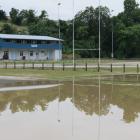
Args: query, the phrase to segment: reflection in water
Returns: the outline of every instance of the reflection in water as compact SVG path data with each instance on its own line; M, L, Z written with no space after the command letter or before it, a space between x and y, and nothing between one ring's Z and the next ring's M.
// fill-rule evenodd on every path
M58 89L58 116L57 114L58 118L57 117L58 122L62 121L60 119L60 103L61 95L60 97L61 93L61 88L60 81L57 83L59 84Z
M73 75L72 86L72 101L73 105L72 110L72 136L74 136L74 111L75 97L75 77Z
M12 113L13 113L21 111L26 112L32 112L36 110L36 107L40 106L41 110L44 111L46 110L48 105L53 101L58 99L58 123L60 120L60 102L65 101L67 100L65 99L72 99L72 101L71 101L78 110L82 112L84 111L86 115L91 115L96 114L100 116L108 114L111 108L110 109L110 105L119 106L117 107L123 109L123 120L127 123L129 123L135 121L135 119L139 117L140 109L140 86L133 86L127 85L127 84L123 86L118 84L118 81L124 84L124 78L121 82L119 76L117 77L113 76L107 79L102 77L97 79L92 79L94 78L89 79L73 80L73 84L71 87L71 82L67 81L62 84L65 84L54 88L37 90L25 91L7 92L7 94L0 93L0 112L6 111L5 110L9 107ZM125 82L128 83L129 79ZM128 78L126 76L125 80ZM135 81L138 82L139 84L139 81Z
M0 111L2 112L7 109L8 106L12 113L13 113L21 111L26 112L31 112L35 111L36 107L39 106L43 112L44 111L45 111L47 107L48 103L56 99L57 97L57 86L56 88L50 89L37 90L25 91L8 92L7 93L7 94L0 93ZM47 94L46 95L46 90L49 93ZM54 94L51 94L52 93Z
M140 119L139 112L140 114L140 86L138 86L140 80L138 76L129 75L121 76L116 76L112 75L107 77L100 76L96 77L89 77L77 79L73 77L72 81L59 81L54 83L61 84L57 87L46 89L39 89L27 91L19 91L5 92L7 93L0 92L0 120L10 111L9 115L12 119L13 114L15 114L15 121L19 120L18 119L17 114L23 116L28 113L30 117L33 112L39 112L35 115L41 115L45 118L39 121L42 125L46 128L45 121L50 127L46 130L49 131L51 137L51 131L54 131L55 137L51 140L55 140L57 137L62 135L61 140L67 139L70 140L74 139L75 140L79 139L81 140L85 140L84 136L85 134L88 140L93 138L99 140L109 140L104 136L105 134L108 138L112 137L109 135L115 132L121 131L121 125L126 128L123 130L128 130L128 126L132 124L134 128L134 126L140 128L136 124ZM66 130L70 131L72 138L68 139ZM137 136L134 140L139 140L139 133L132 135ZM38 119L34 121L37 121L41 117L33 116L33 118L37 117ZM62 132L58 130L63 130L62 134L56 134ZM125 133L123 138L127 139ZM112 127L116 129L113 132ZM17 85L12 83L12 87L13 86ZM1 126L0 130L4 130ZM131 140L128 136L127 140ZM3 82L2 87L5 86ZM117 128L118 123L120 127ZM42 84L46 84L44 81ZM18 86L22 86L19 83ZM123 135L122 133L117 135ZM38 140L35 137L34 140ZM107 128L111 131L110 133ZM33 84L38 84L37 82ZM7 84L10 86L10 83ZM9 123L7 119L8 125ZM108 131L108 135L106 134ZM42 138L46 138L45 136ZM21 84L24 85L24 83Z
M98 86L99 92L98 91L99 95L99 104L98 102L99 110L99 121L98 124L99 122L98 127L98 135L97 140L100 140L100 133L101 129L100 131L101 123L101 83L100 74L98 78L99 82L99 86L98 84L99 88Z

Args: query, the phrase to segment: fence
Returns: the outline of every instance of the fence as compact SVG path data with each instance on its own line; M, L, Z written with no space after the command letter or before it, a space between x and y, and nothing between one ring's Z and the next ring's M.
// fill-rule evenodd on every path
M42 62L38 63L32 62L22 62L20 63L15 61L13 62L9 62L11 63L5 62L1 63L0 66L1 70L2 68L5 69L39 69L46 70L46 69L50 70L61 69L63 71L67 70L68 69L72 69L70 70L76 71L80 69L82 69L86 71L91 70L93 70L97 72L103 71L107 71L106 70L110 72L121 71L123 73L125 73L129 71L131 72L132 71L136 73L140 73L138 72L140 71L139 64L126 64L118 63L114 63L108 64L110 63L104 63L100 65L98 63L96 64L88 64L88 62L82 63L84 64L75 63L74 66L71 64L63 62L61 63L53 63L55 62L50 63L46 63Z

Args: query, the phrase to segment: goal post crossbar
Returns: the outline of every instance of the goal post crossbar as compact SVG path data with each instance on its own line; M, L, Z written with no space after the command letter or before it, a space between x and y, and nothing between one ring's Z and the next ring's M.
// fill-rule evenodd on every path
M76 51L98 51L100 49L73 49Z

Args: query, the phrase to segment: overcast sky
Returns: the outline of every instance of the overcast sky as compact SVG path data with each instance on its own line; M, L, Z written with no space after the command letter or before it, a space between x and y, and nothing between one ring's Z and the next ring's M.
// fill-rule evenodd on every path
M37 12L39 13L40 11L45 9L48 12L49 18L53 19L57 19L58 17L57 3L60 2L62 3L60 10L60 15L61 19L66 19L64 20L71 19L72 17L72 4L73 0L0 0L0 4L1 8L8 12L9 12L12 7L20 9L33 9ZM119 12L123 11L123 4L124 0L101 0L101 5L103 5L108 7L112 10L114 10L114 15L115 15ZM97 7L98 5L98 0L75 0L75 13L79 11L84 9L85 7L89 6L93 5L91 6ZM136 0L139 1L140 1L140 0Z

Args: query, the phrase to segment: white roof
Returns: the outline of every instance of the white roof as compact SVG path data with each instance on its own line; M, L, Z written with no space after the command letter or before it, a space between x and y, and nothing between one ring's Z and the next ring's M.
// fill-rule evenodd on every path
M0 34L0 39L19 39L32 40L44 40L55 41L59 41L59 39L57 38L46 36L42 36L28 35L21 35L7 34Z

